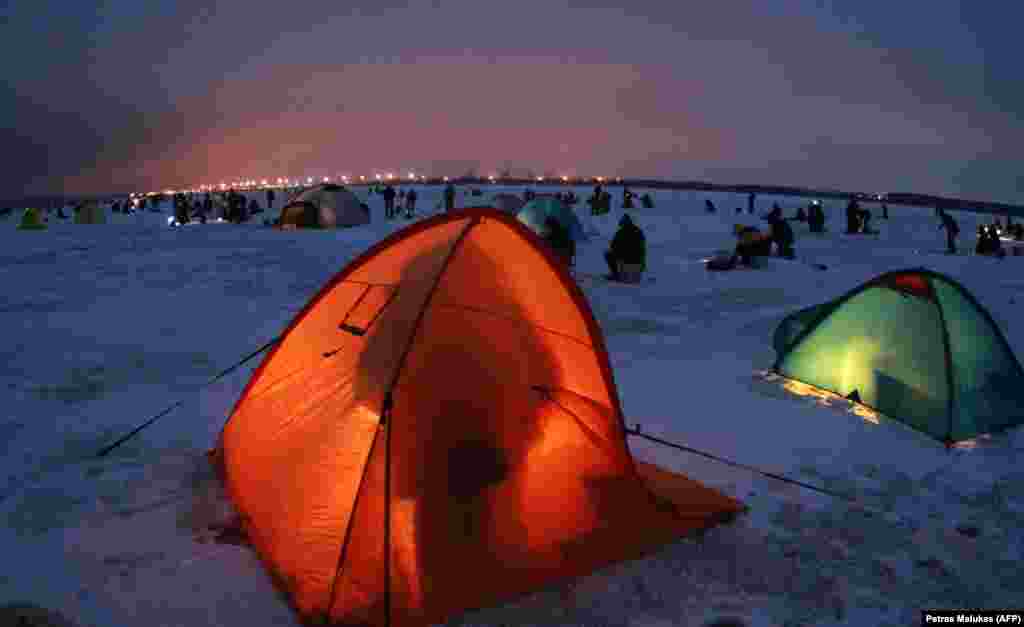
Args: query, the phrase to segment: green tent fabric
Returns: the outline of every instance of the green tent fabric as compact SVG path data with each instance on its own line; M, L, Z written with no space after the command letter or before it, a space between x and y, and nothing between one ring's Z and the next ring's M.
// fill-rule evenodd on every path
M33 208L27 208L24 212L20 223L17 228L21 230L42 230L47 228L47 226L40 217L40 210Z
M575 241L584 241L588 239L579 218L569 206L553 195L539 195L519 209L516 215L518 220L543 238L547 231L545 224L546 218L551 217L558 221L567 231L571 239Z
M951 278L925 269L910 269L883 274L835 300L795 312L781 322L772 340L778 356L773 369L779 375L858 400L864 405L911 426L949 445L984 434L1001 431L1024 423L1024 371L992 317L965 288Z

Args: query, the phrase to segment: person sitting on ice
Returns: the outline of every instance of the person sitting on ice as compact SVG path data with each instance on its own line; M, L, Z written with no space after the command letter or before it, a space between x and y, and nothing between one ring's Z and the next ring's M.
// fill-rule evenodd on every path
M754 266L754 257L767 256L771 253L772 239L755 227L736 224L733 229L738 241L733 255L723 262L713 259L714 263L709 262L708 268L712 270L731 270L738 264L749 267Z
M563 259L567 266L571 266L575 251L575 245L566 228L553 217L547 217L545 221L545 232L544 239L551 247L558 256Z
M796 256L793 250L794 234L787 221L781 218L776 218L769 221L770 229L769 235L770 240L776 247L778 256L788 259L792 259Z
M604 257L611 273L605 277L614 281L621 281L620 265L639 265L641 273L646 270L646 239L644 233L634 222L628 214L620 218L619 227L611 242L609 250L605 252Z

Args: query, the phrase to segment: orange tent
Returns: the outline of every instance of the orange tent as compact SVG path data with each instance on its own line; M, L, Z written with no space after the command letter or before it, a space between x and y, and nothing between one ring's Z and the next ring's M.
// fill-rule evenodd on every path
M525 593L554 580L583 575L612 562L633 558L686 533L715 524L741 510L740 503L680 476L633 460L627 446L622 414L602 336L582 293L545 244L514 218L493 209L468 209L424 220L379 242L341 271L306 305L253 376L222 431L217 452L227 489L257 552L304 620L346 624L424 625Z

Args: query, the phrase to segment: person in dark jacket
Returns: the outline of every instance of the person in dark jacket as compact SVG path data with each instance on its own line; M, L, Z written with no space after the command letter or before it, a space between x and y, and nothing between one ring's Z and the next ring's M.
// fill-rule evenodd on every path
M755 212L756 194L751 192L748 196L748 214L754 214Z
M716 208L714 204L710 199L705 199L705 211L708 213L716 213Z
M882 219L887 220L888 220L889 217L888 212L888 208L886 203L882 203L881 207L882 211Z
M654 204L653 197L648 193L644 193L641 197L641 203L644 208L653 208Z
M605 252L604 257L611 273L606 277L612 280L620 280L619 269L619 263L632 264L639 264L642 269L646 269L646 241L644 233L633 221L629 215L624 215L619 222L619 228L612 240L609 250Z
M271 188L266 189L266 201L268 210L273 209L273 205L275 200L275 191Z
M625 187L623 193L623 201L622 208L627 209L633 209L633 192L627 187Z
M942 222L938 229L946 228L947 244L947 253L952 254L957 254L956 238L960 231L958 224L944 209L937 207L937 211Z
M445 212L450 212L454 210L455 206L455 202L456 192L455 188L452 184L448 184L444 191Z
M794 234L789 224L783 218L780 217L769 220L770 230L770 237L777 250L777 254L781 257L791 259L795 257L793 249Z
M406 195L406 218L411 219L414 217L416 208L417 196L415 189L410 189Z
M385 204L385 211L386 219L392 219L395 215L395 204L396 190L388 183L383 192L383 196Z
M861 221L861 233L866 234L875 234L878 232L871 228L870 223L872 218L872 214L870 210L864 209L860 211Z
M862 214L860 210L859 205L856 199L851 199L848 204L846 209L847 227L846 234L858 234L861 230L861 226Z
M987 229L982 225L978 225L977 230L977 237L975 253L979 255L986 255L991 253L991 246Z
M549 216L545 220L545 232L544 239L559 256L565 261L566 265L572 265L572 261L575 251L575 245L566 228L554 218Z
M824 233L825 215L822 206L818 201L813 201L809 209L807 221L810 228L810 232L815 233Z
M988 231L990 254L1001 258L1005 256L1006 252L1000 239L999 232L996 226L989 226Z

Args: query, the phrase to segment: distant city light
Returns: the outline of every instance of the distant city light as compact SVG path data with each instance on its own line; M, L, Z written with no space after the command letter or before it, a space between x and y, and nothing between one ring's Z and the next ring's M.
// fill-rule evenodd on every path
M414 180L416 179L416 177L415 173L411 172L409 172L408 175L409 179Z
M537 176L536 179L539 183L540 182L544 180L542 176Z
M443 180L444 182L448 182L449 181L449 177L445 176L444 175Z
M361 181L365 181L365 177L364 175L360 175L359 178Z

